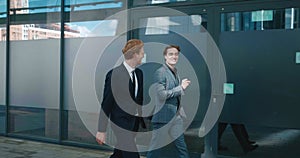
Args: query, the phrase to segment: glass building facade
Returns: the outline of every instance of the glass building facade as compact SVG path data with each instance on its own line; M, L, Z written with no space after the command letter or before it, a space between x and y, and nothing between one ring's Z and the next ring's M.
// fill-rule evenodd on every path
M126 8L127 2L121 1L94 0L88 1L68 1L20 0L14 0L8 1L3 0L0 4L1 20L0 28L1 32L0 44L1 48L0 84L1 88L0 97L0 123L1 121L0 133L31 138L43 139L56 142L60 140L67 140L95 144L94 138L85 127L79 118L78 113L91 114L96 116L97 112L90 112L83 110L76 110L73 99L71 86L73 65L76 54L81 42L86 38L93 38L100 41L108 37L113 37L116 35L117 25L121 25L117 19L105 20L105 18L117 12ZM101 24L101 29L96 28Z
M195 44L181 37L186 37L199 39L206 41L213 39L220 50L225 65L227 82L235 85L234 95L226 95L223 112L219 119L221 121L282 128L300 128L297 111L300 101L298 95L300 91L296 88L300 79L299 73L299 64L295 63L296 52L300 52L299 44L300 30L300 3L296 0L288 4L283 1L272 0L265 2L254 0L248 2L224 0L76 0L0 0L0 134L6 136L27 138L64 144L79 145L88 147L107 148L98 146L94 136L97 129L98 114L100 109L99 104L102 98L104 79L106 72L120 62L120 51L127 39L134 38L142 39L145 43L145 57L144 62L150 62L160 57L163 46L158 44L156 49L146 43L178 43L182 45L183 54L191 65L182 65L182 74L187 75L186 69L193 68L196 72L192 78L198 81L189 91L194 95L186 96L187 103L197 102L198 107L185 134L189 150L195 156L208 152L216 153L217 140L216 127L205 137L199 137L200 127L210 103L225 96L222 89L223 85L217 85L216 89L212 89L213 77L221 80L222 63L220 59L208 52L214 51L209 43L199 41ZM153 7L163 7L178 11L175 15L164 12L158 12ZM200 56L196 44L209 53ZM210 65L215 70L219 70L215 77L210 75ZM248 76L255 76L251 81ZM167 146L166 151L173 147ZM112 142L114 137L108 137ZM213 61L213 65L206 64ZM254 114L258 118L251 118Z

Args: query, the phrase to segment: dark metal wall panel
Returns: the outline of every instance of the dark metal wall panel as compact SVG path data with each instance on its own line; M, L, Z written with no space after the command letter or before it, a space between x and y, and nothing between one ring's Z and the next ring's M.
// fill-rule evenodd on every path
M228 82L235 83L235 94L227 96L223 113L222 120L233 122L279 127L300 128L299 116L300 104L300 65L295 63L295 54L300 51L300 30L272 30L268 31L229 32L220 33L220 48L226 68L228 78Z

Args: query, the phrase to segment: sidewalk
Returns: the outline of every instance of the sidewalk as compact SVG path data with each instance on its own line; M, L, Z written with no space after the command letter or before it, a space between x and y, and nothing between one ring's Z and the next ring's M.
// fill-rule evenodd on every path
M88 149L76 147L67 146L47 143L24 140L0 136L0 157L3 158L108 158L111 154L111 152L92 149Z
M288 129L264 127L252 126L247 126L248 131L251 139L256 141L259 147L255 150L246 154L243 151L239 143L231 129L226 129L222 137L222 144L229 149L225 151L219 151L219 155L223 157L248 158L297 158L300 154L299 146L300 146L300 129ZM107 158L111 155L112 151L108 151L96 149L89 149L48 143L32 141L0 136L0 158ZM201 153L202 153L203 143L199 142L193 137L187 137L187 139L190 143L188 144L191 158L199 158ZM165 148L162 152L160 158L172 158L176 156L176 152L170 145L169 148ZM145 158L145 156L141 156L141 158ZM188 140L193 139L195 140Z

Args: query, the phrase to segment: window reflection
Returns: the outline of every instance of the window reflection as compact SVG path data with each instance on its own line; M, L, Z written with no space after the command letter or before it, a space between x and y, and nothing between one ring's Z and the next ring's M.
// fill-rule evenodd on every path
M60 23L51 23L49 24L33 24L15 25L11 25L10 28L10 40L30 40L49 39L55 39L60 38L60 33L61 27ZM70 37L78 37L79 35L79 33L75 30L70 29L70 27L66 25L65 26L65 36Z
M0 41L6 41L6 16L7 18L6 10L7 4L6 6L6 1L4 2L5 1L1 2L0 3L0 20L1 18L0 25ZM1 50L1 46L0 48Z
M114 36L116 33L118 21L116 20L104 20L100 21L94 21L80 22L76 22L66 23L64 26L64 34L65 38L91 37L102 36ZM34 24L12 25L10 27L10 40L29 40L50 39L56 39L60 38L61 34L61 23L50 23L48 24ZM6 40L6 27L0 28L1 33L0 36L1 40Z
M0 25L0 41L6 41L6 26L4 26Z
M61 0L11 0L10 3L10 8L11 14L26 14L39 13L56 12L60 12L61 8ZM90 10L101 9L114 8L119 8L123 6L123 4L121 1L103 0L65 0L65 7L66 5L65 11L69 11ZM0 4L0 9L3 8Z
M88 10L102 9L115 8L119 8L123 6L123 3L120 1L102 0L67 0L65 4L66 6L65 11L71 11Z
M155 4L164 3L175 2L188 1L186 0L150 0L151 4Z
M201 26L202 26L206 27L207 23L207 21L206 16L196 15L193 15L189 16L184 16L164 17L154 17L142 19L140 22L140 26L145 28L145 32L141 32L146 35L164 34L168 34L171 32L186 33L201 32L203 31ZM143 31L143 29L140 30Z
M11 0L10 3L10 14L28 14L32 13L49 12L55 12L60 11L60 8L61 0L54 0L56 1L50 0Z
M0 25L0 132L1 134L5 132L5 125L6 105L5 107L6 101L6 41L5 34L6 32L5 25Z
M263 10L247 12L243 12L225 13L221 14L221 31L237 31L258 30L282 29L293 29L300 28L299 21L300 20L299 15L299 8L286 8L288 9L272 10Z
M6 3L2 2L1 2L0 5L0 19L2 17L6 17L6 6L7 8Z
M76 37L90 37L109 36L115 36L117 28L118 20L101 20L99 21L92 21L80 22L76 22L66 23L72 31L76 31L76 32L78 36L73 36L73 38ZM65 38L72 38L72 36L66 36L65 34Z
M145 1L138 0L134 0L134 5L139 5L152 4L156 4L171 3L180 2L193 1L191 0L143 0Z
M6 114L6 72L6 29L6 9L7 5L6 1L1 1L0 4L0 20L1 18L0 25L0 134L4 134L5 132Z

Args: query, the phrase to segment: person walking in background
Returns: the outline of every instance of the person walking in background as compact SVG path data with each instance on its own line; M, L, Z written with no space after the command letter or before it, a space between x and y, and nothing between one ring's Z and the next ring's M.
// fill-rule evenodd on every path
M160 158L160 149L155 149L163 144L168 136L172 139L179 154L179 158L189 158L189 156L183 133L184 131L183 122L183 118L185 115L180 103L181 96L184 94L184 90L190 85L190 81L187 79L183 79L181 82L177 72L176 65L179 58L180 46L171 45L166 47L163 53L165 62L155 73L156 91L156 100L155 105L154 114L151 121L153 126L153 131L148 154L147 153L147 158ZM157 130L165 126L167 126L166 130Z
M244 152L247 153L256 149L258 146L259 145L255 144L256 142L249 139L249 136L245 126L242 124L230 123L232 124L230 124L235 135L241 145ZM220 122L218 125L218 150L228 150L228 148L222 145L221 144L221 138L228 124L229 123Z
M145 128L145 124L141 116L141 106L143 103L143 75L141 70L136 67L141 64L142 59L144 56L144 45L142 41L137 39L133 39L128 41L122 50L125 61L120 65L113 69L108 72L106 76L104 89L103 96L103 100L101 106L102 110L100 112L98 123L98 131L96 134L96 141L101 145L105 143L106 137L106 132L108 121L108 117L112 122L111 126L117 140L114 151L110 158L140 158L135 142L135 136L134 132L138 131L139 125L140 123L144 129Z

